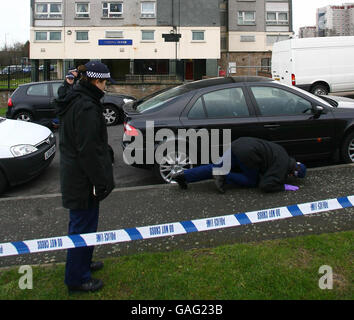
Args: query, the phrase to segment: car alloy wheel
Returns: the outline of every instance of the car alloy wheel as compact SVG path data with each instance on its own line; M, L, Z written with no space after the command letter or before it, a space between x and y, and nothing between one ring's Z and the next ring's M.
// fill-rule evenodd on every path
M158 172L159 177L166 183L174 183L176 182L172 180L173 175L177 173L193 167L193 165L186 154L178 151L169 154L165 156L161 164L157 164Z
M15 118L17 119L15 120L19 120L28 122L32 122L33 120L33 119L32 115L28 112L21 112L17 113Z
M116 107L115 107L111 105L105 105L103 109L103 114L105 118L107 126L110 126L115 125L118 123L119 119L119 112Z
M343 143L342 146L342 157L344 162L347 163L354 163L354 132L351 132L346 138Z
M352 162L354 162L354 137L349 144L348 149L348 154L351 161Z

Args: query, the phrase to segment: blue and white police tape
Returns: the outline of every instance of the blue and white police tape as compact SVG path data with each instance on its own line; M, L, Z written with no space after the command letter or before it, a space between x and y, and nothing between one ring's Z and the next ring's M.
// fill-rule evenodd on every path
M81 234L32 240L14 242L0 243L0 257L25 254L67 249L79 247L118 243L142 239L148 239L179 235L188 233L206 231L239 226L244 225L289 218L304 215L309 215L322 212L354 207L354 196L344 197L305 203L257 211L193 220L133 228L99 232L86 234Z

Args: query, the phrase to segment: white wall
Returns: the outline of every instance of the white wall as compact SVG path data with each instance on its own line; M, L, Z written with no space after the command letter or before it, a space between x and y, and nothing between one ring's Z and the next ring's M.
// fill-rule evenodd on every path
M89 41L85 42L80 42L76 41L76 31L83 30L87 31L88 27L66 27L62 28L54 27L35 27L31 28L31 33L30 58L33 59L141 59L175 59L175 43L165 42L161 34L170 33L171 27L140 27L98 27L89 29ZM183 35L177 46L178 59L220 59L220 27L183 27L178 31ZM111 30L123 31L124 39L133 39L133 45L112 46L98 45L98 39L105 39L105 30L113 31ZM50 42L35 41L35 31L41 31L44 30L62 30L62 41ZM141 41L141 30L155 30L155 37L154 41ZM205 31L205 41L192 41L192 30L201 30ZM72 35L67 35L70 29Z

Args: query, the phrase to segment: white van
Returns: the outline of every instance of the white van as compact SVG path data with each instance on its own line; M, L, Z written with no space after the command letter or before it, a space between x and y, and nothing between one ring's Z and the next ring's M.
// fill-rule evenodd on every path
M315 94L323 95L332 92L354 91L354 36L346 36L344 37L326 37L295 39L291 39L278 42L273 45L272 62L272 78L288 85L294 85Z

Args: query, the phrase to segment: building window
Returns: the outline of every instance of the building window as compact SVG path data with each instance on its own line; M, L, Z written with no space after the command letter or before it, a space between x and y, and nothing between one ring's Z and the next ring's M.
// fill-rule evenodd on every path
M203 31L192 31L192 41L204 41L205 39L205 32Z
M48 19L52 18L55 19L62 18L62 7L61 3L37 3L35 9L35 18L40 19Z
M89 3L76 3L76 17L79 18L89 18L90 14L90 10Z
M87 41L89 40L88 35L88 31L76 31L76 41Z
M141 18L155 18L156 14L155 13L155 2L141 2Z
M104 2L102 3L103 13L103 17L106 18L118 18L122 17L123 13L123 4L118 2Z
M142 30L142 41L154 41L154 31L152 30Z
M255 12L253 11L239 11L238 14L238 24L241 25L255 25Z
M255 36L253 35L241 35L240 38L240 42L255 42L256 40L255 41Z
M288 13L286 12L267 12L266 20L266 24L269 25L288 25Z
M38 41L61 41L61 31L36 31L35 34L35 40Z
M123 35L123 31L105 31L105 38L121 38L125 37Z

